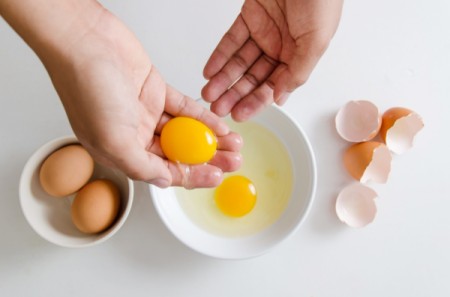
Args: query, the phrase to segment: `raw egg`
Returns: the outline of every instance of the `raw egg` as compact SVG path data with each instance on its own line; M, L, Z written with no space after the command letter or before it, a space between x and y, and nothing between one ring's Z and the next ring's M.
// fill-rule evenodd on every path
M252 182L247 177L236 175L227 178L218 186L215 192L215 200L218 207L224 214L234 217L242 217L251 211L255 205L256 201L256 189Z
M66 146L55 151L44 161L40 169L39 176L41 187L50 195L56 197L63 197L74 193L87 183L94 171L94 160L86 150L81 145L75 144Z
M245 144L241 151L244 162L238 171L225 177L223 183L216 188L187 190L183 188L174 189L179 203L183 211L190 220L204 230L212 234L228 237L236 237L247 236L257 233L273 224L280 218L287 206L291 197L293 188L293 170L290 156L284 145L276 135L266 127L254 122L235 123L228 119L227 123L231 129L241 135ZM243 192L238 200L234 193Z
M76 194L71 207L71 214L72 220L76 227L83 233L92 234L102 232L112 225L115 220L119 210L120 204L120 193L118 188L112 181L104 179L100 179L91 182L86 185Z
M388 110L383 114L382 121L382 125L380 131L380 135L383 140L391 151L397 154L401 154L408 150L412 146L415 135L425 126L420 116L416 113L406 108L396 107Z
M373 181L379 183L386 183L389 174L392 157L387 147L383 143L372 141L359 143L353 145L348 148L344 155L344 164L349 174L357 180L363 183L370 181Z
M167 158L172 161L188 164L199 164L207 162L213 158L216 152L217 146L217 141L214 134L206 125L199 121L188 117L175 117L167 122L162 129L160 140L162 149Z

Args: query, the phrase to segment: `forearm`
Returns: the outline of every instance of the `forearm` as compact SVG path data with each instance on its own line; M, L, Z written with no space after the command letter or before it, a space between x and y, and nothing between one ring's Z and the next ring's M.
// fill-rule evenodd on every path
M50 59L65 55L69 52L70 46L78 40L92 28L100 17L104 10L100 4L94 0L0 0L0 14L36 53L45 64Z

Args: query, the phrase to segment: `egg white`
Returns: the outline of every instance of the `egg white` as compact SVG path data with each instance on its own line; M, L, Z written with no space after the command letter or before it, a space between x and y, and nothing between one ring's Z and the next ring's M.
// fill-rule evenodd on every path
M232 175L242 175L250 179L256 187L257 199L254 209L246 215L240 218L230 217L222 213L215 204L214 193L215 189L200 189L188 190L180 188L175 191L181 207L192 221L204 230L217 235L230 237L245 236L253 234L266 228L275 222L281 216L289 201L292 192L293 180L293 171L289 154L277 136L267 128L254 122L238 123L228 122L231 129L242 135L244 142L244 146L241 152L243 157L243 165L238 171L224 175L226 177Z

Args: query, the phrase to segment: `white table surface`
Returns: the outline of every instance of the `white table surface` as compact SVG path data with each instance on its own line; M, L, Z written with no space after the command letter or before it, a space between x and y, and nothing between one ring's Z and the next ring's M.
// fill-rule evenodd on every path
M190 250L174 238L161 222L152 204L146 184L137 183L134 207L124 227L110 240L98 246L84 249L68 249L55 246L40 238L25 221L19 205L18 186L21 171L28 157L42 144L54 138L72 133L64 111L44 69L34 54L4 22L0 19L0 190L0 296L301 296L449 296L450 292L450 85L449 80L450 58L450 2L445 0L425 1L388 1L348 0L345 4L342 20L337 35L307 84L294 93L284 108L305 128L315 150L318 167L318 188L313 207L307 220L297 233L268 254L246 261L226 261L209 258ZM341 163L342 153L347 144L336 135L333 120L336 110L350 99L370 99L383 110L395 106L409 107L423 116L426 127L417 137L413 148L405 154L394 158L388 184L371 186L379 193L377 217L371 225L362 229L352 229L339 222L334 212L334 204L338 191L351 181ZM121 18L137 35L167 81L196 99L204 82L201 74L203 66L217 42L239 12L242 1L179 1L106 1L102 3Z

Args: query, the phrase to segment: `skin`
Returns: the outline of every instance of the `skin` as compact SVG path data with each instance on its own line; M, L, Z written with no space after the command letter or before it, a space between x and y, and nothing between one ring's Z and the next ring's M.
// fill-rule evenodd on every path
M290 93L305 82L335 33L340 17L343 0L246 0L238 17L212 54L204 69L204 75L209 81L203 89L202 94L206 101L211 102L211 113L166 83L153 65L138 40L120 21L94 0L0 0L0 14L36 53L46 68L64 107L71 125L78 138L98 162L123 171L131 178L148 182L161 187L173 186L183 186L188 188L217 186L221 182L224 172L237 170L241 163L240 149L242 145L242 139L228 128L218 117L230 113L236 121L246 121L274 101L280 105L286 101ZM164 124L173 116L189 116L202 121L214 131L218 139L218 152L208 164L189 166L168 161L162 152L159 142L159 135Z
M240 167L241 159L239 151L242 145L240 136L231 132L225 123L217 116L165 83L158 71L153 65L138 40L120 21L94 0L0 0L0 13L5 19L38 55L47 70L63 104L72 128L80 141L92 155L96 161L113 168L118 168L134 179L149 182L161 187L174 186L182 186L189 188L217 186L221 182L224 171L233 171ZM218 139L218 150L214 158L207 164L195 165L176 164L167 160L161 150L159 136L163 124L175 116L187 116L200 120L214 131Z
M261 111L266 106L274 102L281 106L296 88L304 84L328 46L337 28L341 14L343 0L245 0L240 13L231 27L221 40L209 59L204 69L204 76L208 81L202 91L202 96L206 101L211 102L211 110L220 116L224 116L230 113L235 121L246 121Z

